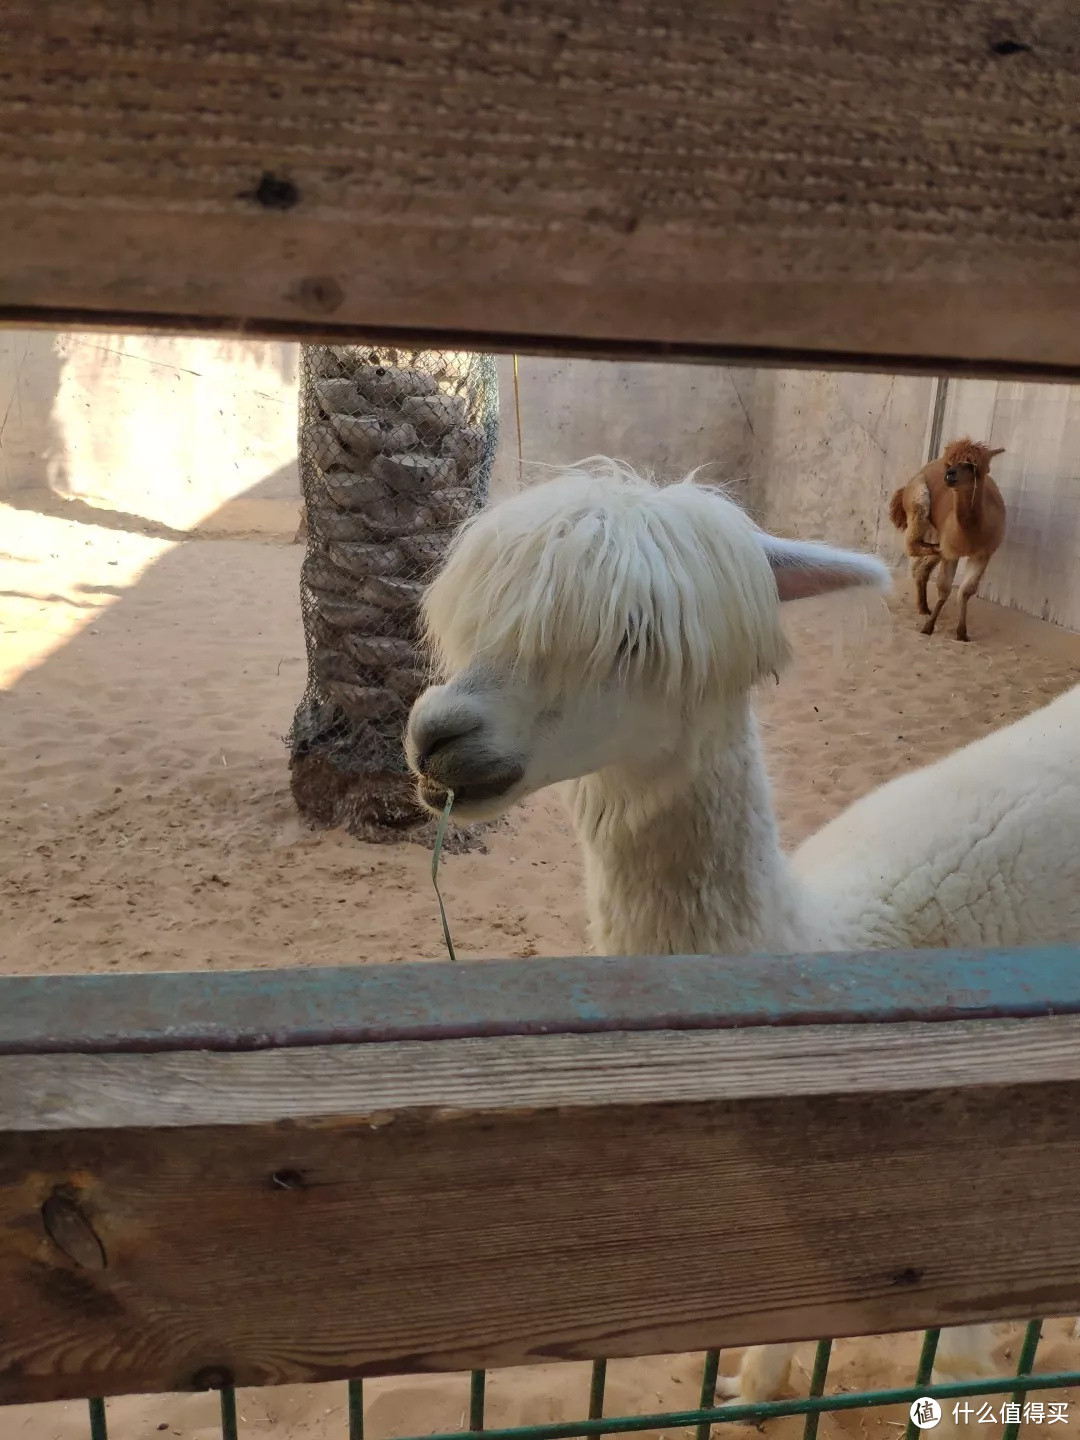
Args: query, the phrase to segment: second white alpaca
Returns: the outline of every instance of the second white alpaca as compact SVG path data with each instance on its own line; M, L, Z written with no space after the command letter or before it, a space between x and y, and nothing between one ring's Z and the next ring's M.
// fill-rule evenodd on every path
M439 811L450 787L461 819L493 816L541 788L565 780L583 854L590 924L595 948L608 954L727 953L1028 944L1080 938L1080 688L1024 721L860 800L788 859L781 851L750 697L755 684L781 671L788 653L780 622L780 601L857 586L884 588L888 573L876 559L764 535L729 499L689 481L660 489L610 460L597 460L491 507L465 526L426 596L425 617L434 655L446 680L421 694L410 716L406 747L424 802ZM786 1381L793 1346L754 1346L746 1352L738 1380L721 1381L721 1393L749 1400L771 1399ZM968 1370L980 1368L989 1344L984 1326L943 1335L943 1366L952 1351L963 1352Z

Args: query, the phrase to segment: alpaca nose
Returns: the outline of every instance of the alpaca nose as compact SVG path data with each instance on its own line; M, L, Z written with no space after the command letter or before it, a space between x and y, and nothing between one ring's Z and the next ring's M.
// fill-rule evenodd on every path
M426 773L430 766L430 762L440 751L444 751L457 741L476 731L479 727L475 723L425 733L416 750L418 766L421 773Z
M443 710L414 711L409 724L409 747L414 768L421 775L428 775L433 758L467 736L474 734L480 727L480 720L460 707Z
M406 754L410 768L417 777L417 792L422 803L435 814L442 810L452 792L456 813L484 811L495 813L510 800L524 778L524 760L498 744L474 698L454 694L452 687L435 687L419 698L410 717L406 735Z

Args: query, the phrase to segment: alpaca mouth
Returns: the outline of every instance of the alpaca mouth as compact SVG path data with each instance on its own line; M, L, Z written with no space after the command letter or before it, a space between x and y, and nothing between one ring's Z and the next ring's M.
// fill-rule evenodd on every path
M498 808L497 803L507 796L522 779L523 771L518 767L514 767L482 780L454 786L454 810L465 812L479 807L488 808ZM418 779L418 792L421 802L434 813L440 813L445 807L449 788L425 775Z

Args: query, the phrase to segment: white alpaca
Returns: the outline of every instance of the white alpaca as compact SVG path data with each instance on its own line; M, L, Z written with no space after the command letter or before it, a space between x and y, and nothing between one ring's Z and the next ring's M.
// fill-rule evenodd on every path
M781 852L750 697L755 683L779 673L787 657L779 601L856 586L885 588L889 575L876 559L765 535L728 499L689 480L662 489L601 458L493 506L464 527L424 600L427 635L446 681L420 695L409 719L406 748L424 802L439 811L450 787L461 820L492 816L539 789L565 780L583 856L592 939L601 954L775 952L1050 942L1080 937L1080 688L1019 724L867 796L805 844L790 861ZM720 1393L749 1400L771 1399L786 1383L793 1345L749 1348L737 1379L722 1379ZM943 1335L941 1370L989 1365L988 1329L962 1327Z

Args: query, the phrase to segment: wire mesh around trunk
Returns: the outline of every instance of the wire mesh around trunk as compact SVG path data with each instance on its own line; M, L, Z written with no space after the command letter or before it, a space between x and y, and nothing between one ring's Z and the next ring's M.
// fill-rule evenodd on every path
M362 839L389 839L426 821L404 763L401 737L408 710L426 681L417 641L418 604L425 581L437 569L456 526L485 501L498 437L498 390L495 357L458 352L412 351L381 347L304 345L300 389L299 453L308 547L302 569L301 594L308 663L307 685L289 734L292 793L301 812L317 825L342 826Z

